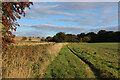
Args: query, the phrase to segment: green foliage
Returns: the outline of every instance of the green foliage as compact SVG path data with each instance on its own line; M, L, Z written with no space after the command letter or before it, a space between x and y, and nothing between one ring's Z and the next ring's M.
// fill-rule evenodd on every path
M66 34L66 42L78 42L77 37L76 35L68 34Z
M65 34L64 32L60 32L56 34L51 40L51 41L58 42L78 42L77 36L72 34Z
M45 40L46 41L52 41L52 37L48 36Z
M52 41L59 42L65 42L65 40L66 36L64 32L60 32L58 33L53 37Z
M89 42L91 40L89 36L84 36L82 39L83 42Z
M120 31L115 31L117 32L111 31L100 30L97 34L93 32L90 32L86 34L84 33L79 34L75 35L71 34L65 34L64 32L60 32L56 34L53 38L54 39L49 40L55 42L120 42Z

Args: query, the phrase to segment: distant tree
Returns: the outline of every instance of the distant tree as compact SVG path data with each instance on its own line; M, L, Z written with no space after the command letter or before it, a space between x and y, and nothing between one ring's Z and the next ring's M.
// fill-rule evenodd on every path
M70 34L66 34L66 38L65 41L68 42L78 42L77 37L76 35Z
M81 38L77 41L79 42L83 42L82 38Z
M115 32L113 31L107 31L105 35L105 37L106 41L104 42L115 42L116 38Z
M99 34L103 34L106 33L106 30L101 30L97 33Z
M60 32L55 35L52 39L51 41L58 42L120 42L120 31L115 31L117 32L112 31L100 30L100 32L99 30L97 34L93 32L90 32L86 34L85 33L77 34L77 36L72 34L65 34L64 32Z
M22 40L27 40L27 37L22 37Z
M30 42L32 40L30 36L29 39Z
M116 31L115 34L115 40L116 42L120 42L120 31Z
M45 40L46 41L52 41L52 37L48 36Z
M105 37L106 39L106 30L100 30L97 34L97 42L105 42L106 41Z
M67 35L63 32L61 32L57 33L53 38L52 41L57 42L65 42L66 36Z
M40 41L43 41L41 42L45 41L45 39L43 36Z
M90 37L90 41L88 42L96 42L97 34L93 32L90 32L85 35Z
M42 42L46 40L42 38L41 40Z
M84 36L82 39L83 42L89 42L91 40L89 36Z
M82 40L80 39L82 38L87 35L84 33L80 33L82 34L78 34L77 37L78 41Z
M100 30L97 35L97 41L100 42L116 42L118 39L118 35L117 37L116 32L112 31L110 31Z

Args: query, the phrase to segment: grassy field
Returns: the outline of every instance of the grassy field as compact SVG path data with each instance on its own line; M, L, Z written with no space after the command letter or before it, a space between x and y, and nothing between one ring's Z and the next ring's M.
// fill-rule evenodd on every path
M72 53L70 52L66 46L64 46L61 50L58 55L54 60L48 67L44 74L44 77L42 78L87 78L85 77L91 78L95 78L94 74L88 66L87 64L86 64L77 57Z
M118 52L118 43L68 43L70 44L64 43L49 43L33 42L31 41L26 44L25 44L22 42L19 43L22 45L17 44L13 45L10 45L8 50L6 54L2 55L2 71L3 69L2 76L4 78L102 78L118 78L118 74L120 70L118 64L118 57L119 59ZM25 41L24 41L25 43L27 42Z
M71 43L67 45L69 46L68 47L66 46L63 47L59 53L59 54L54 60L48 67L44 73L44 78L77 78L95 78L118 78L119 67L118 64L118 43Z
M46 44L30 45L10 45L8 50L6 51L7 53L3 55L2 56L2 77L5 78L37 78L42 77L43 73L43 72L54 58L58 55L57 54L60 50L64 44L65 43L52 43L50 44Z

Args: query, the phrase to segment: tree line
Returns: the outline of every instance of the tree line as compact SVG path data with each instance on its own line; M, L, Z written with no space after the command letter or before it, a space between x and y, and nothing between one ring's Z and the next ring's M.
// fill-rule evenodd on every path
M98 33L91 32L84 34L86 33L81 33L76 35L72 34L65 34L65 32L60 32L55 35L52 37L48 36L45 40L45 41L52 42L120 42L120 31L115 31L117 32L113 31L100 30L99 32L98 30Z

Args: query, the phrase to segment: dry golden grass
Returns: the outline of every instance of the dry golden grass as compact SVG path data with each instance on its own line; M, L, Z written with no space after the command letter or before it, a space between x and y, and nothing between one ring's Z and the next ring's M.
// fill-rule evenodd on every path
M12 45L20 46L27 45L41 45L44 44L42 45L47 44L54 44L56 42L34 42L28 41L30 42L25 41L23 42L18 42Z
M42 38L38 38L34 37L36 38L31 37L31 41L40 41L41 39ZM22 37L20 36L16 36L15 39L15 41L21 41L22 39ZM29 41L29 37L26 38L28 39L24 41Z
M40 45L42 44L34 45L20 45L22 46L11 45L9 50L7 50L7 53L2 56L2 66L3 72L2 77L5 78L35 78L42 77L42 75L44 71L50 63L57 55L57 54L60 50L62 46L66 44L67 43L50 43L52 44L48 44Z

